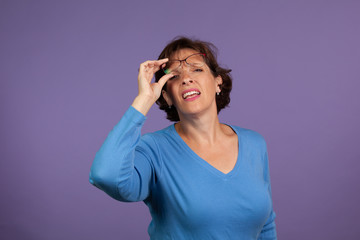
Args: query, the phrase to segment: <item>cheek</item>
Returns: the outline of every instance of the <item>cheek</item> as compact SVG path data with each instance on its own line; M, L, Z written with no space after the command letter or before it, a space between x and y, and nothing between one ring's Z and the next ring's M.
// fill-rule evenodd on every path
M180 80L172 80L167 82L168 86L167 85L168 91L171 91L169 92L174 93L179 90L179 87L181 87L181 82L178 81Z
M175 90L176 92L175 87L173 83L167 83L166 91L169 97L172 101L174 100Z

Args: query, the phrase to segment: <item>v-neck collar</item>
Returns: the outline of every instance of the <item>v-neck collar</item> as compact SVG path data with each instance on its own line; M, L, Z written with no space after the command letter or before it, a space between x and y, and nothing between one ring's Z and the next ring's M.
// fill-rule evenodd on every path
M238 140L238 153L236 162L233 168L230 172L226 173L223 172L213 166L193 151L181 137L178 133L175 128L175 124L171 125L171 131L176 139L177 139L177 141L184 150L189 154L205 168L212 173L222 178L226 179L232 177L237 171L241 163L241 157L240 157L242 152L241 145L240 133L233 126L226 124L224 124L228 126L236 133Z

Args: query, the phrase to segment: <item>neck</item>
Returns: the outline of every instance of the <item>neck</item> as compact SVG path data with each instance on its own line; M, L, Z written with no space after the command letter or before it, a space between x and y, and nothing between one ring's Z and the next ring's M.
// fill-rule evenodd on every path
M216 110L214 114L207 114L204 116L191 117L181 116L179 123L175 124L175 128L180 136L184 139L190 142L196 142L197 144L210 146L215 144L219 135L222 133L221 125L218 118Z

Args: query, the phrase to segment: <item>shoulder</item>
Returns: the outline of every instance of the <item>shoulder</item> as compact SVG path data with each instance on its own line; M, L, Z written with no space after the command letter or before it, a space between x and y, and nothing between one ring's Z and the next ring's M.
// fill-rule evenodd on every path
M259 133L255 131L250 129L244 128L237 126L230 125L228 126L232 127L237 134L239 139L242 143L253 147L257 147L265 150L266 152L266 142L263 136Z
M145 140L152 139L159 139L168 137L171 133L172 134L173 129L173 125L169 125L169 126L157 131L152 132L144 134L141 138Z
M228 125L230 126L238 133L245 137L252 138L262 141L265 141L264 137L259 133L256 131L249 129L237 126L232 125Z
M158 166L158 170L162 168L163 162L164 157L168 156L172 156L177 149L179 144L174 135L173 130L173 126L170 126L158 131L147 133L141 136L139 144L136 147L136 149L152 161L154 165Z
M171 125L163 129L157 131L144 134L141 138L141 142L145 143L149 145L156 146L162 146L164 142L165 143L168 142L171 137L172 139L173 129L173 125Z

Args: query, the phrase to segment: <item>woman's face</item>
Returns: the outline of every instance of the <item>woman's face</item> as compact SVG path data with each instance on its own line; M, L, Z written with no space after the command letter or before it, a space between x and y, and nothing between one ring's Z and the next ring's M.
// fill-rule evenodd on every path
M214 77L210 69L205 63L200 67L195 66L193 67L182 61L180 66L177 70L173 71L174 77L167 81L167 91L163 91L162 94L168 105L174 105L177 109L180 118L193 115L194 116L201 114L208 113L208 111L214 111L217 113L215 96L220 90L219 86L222 82L221 76ZM182 49L174 53L170 60L183 60L192 55L198 53L198 52L192 49ZM201 56L197 55L196 61L204 61Z

